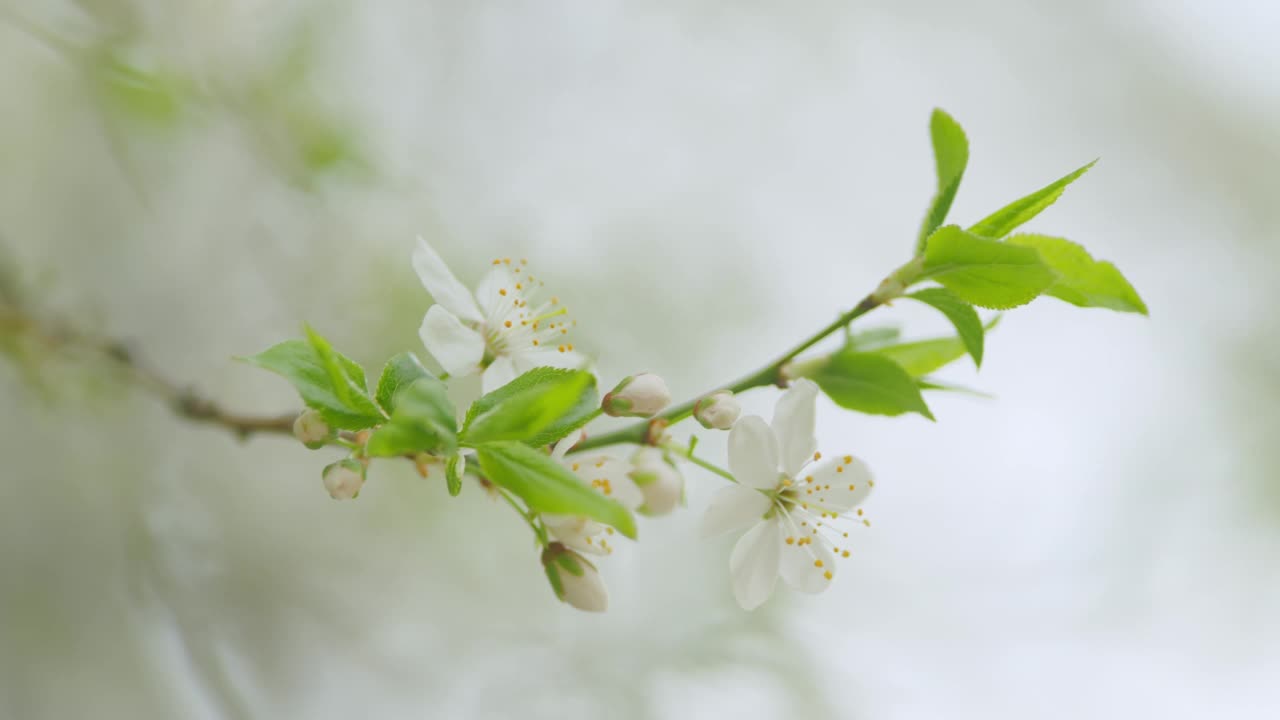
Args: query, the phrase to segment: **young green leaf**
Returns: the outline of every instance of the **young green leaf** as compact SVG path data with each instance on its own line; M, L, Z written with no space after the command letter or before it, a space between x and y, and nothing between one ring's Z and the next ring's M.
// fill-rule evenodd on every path
M587 371L540 367L525 373L498 389L481 397L469 408L462 432L463 441L469 445L514 440L537 446L553 443L583 425L596 415L599 403L595 377Z
M937 189L922 223L916 247L916 255L922 254L929 236L944 223L966 169L969 152L968 142L962 127L949 115L940 109L935 109L931 117L930 128L937 174Z
M329 348L331 362L326 362L311 343L299 340L292 340L280 343L256 355L239 359L247 363L281 375L294 385L306 405L318 411L328 424L336 428L352 430L364 429L382 422L383 416L365 394L353 392L352 385L358 381L362 386L364 381L363 371L358 365ZM331 366L336 363L339 369L339 386L335 388Z
M898 327L885 326L866 329L860 332L847 335L846 340L846 347L862 351L872 350L892 343L900 339L901 331Z
M1007 238L1009 244L1035 248L1047 264L1058 273L1057 281L1044 293L1081 307L1100 307L1122 312L1148 313L1147 307L1136 291L1119 270L1111 262L1094 260L1082 246L1066 239L1024 233Z
M940 391L971 395L977 397L988 399L994 399L995 396L988 393L963 386L949 383L945 383L931 378L917 378L917 384L921 390Z
M973 306L965 302L945 288L927 288L905 296L929 305L943 313L952 323L977 367L981 367L984 345L984 330L981 320Z
M517 442L497 442L478 445L476 449L482 470L488 479L521 497L532 511L588 517L613 527L629 538L636 538L635 518L624 506L593 489L562 465L543 452Z
M1098 161L1095 160L1033 193L1017 200L998 210L969 228L970 233L989 238L1002 238L1016 228L1032 219L1055 202L1069 185L1090 169Z
M913 377L920 378L939 369L964 356L967 350L963 341L957 336L926 339L922 340L881 346L875 351L895 361ZM994 329L998 323L1000 316L996 316L984 326L984 335Z
M1036 249L1008 244L971 234L955 226L945 226L936 231L930 238L925 252L922 279L934 279L968 303L988 308L1007 309L1028 303L1053 284L1056 277L1054 271L1044 263Z
M948 365L966 354L966 349L959 337L944 337L910 342L881 347L876 352L894 361L913 377L919 377Z
M865 413L894 416L909 412L916 412L930 419L934 419L926 404L914 379L897 362L882 354L842 350L832 355L827 362L817 367L808 374L834 402L844 408Z
M426 377L416 381L396 394L395 408L389 421L373 432L366 445L366 452L373 457L389 457L424 452L440 455L452 454L457 448L456 410L448 398L445 383L433 377Z
M385 365L379 380L375 394L376 403L389 413L394 411L395 395L402 389L423 378L434 377L431 373L426 370L416 356L410 352L405 352L392 357Z
M378 410L369 399L364 369L358 364L334 350L328 341L307 324L304 328L308 341L316 352L329 377L335 393L343 403L351 407L370 408L375 414Z

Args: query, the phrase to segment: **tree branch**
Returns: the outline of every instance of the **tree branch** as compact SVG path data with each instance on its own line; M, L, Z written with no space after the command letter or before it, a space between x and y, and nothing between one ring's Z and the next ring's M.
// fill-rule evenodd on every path
M759 369L740 378L727 386L715 388L709 392L725 389L736 394L752 388L786 384L782 372L786 364L803 352L859 317L883 304L887 299L879 290L867 296L851 310L843 314L830 324L807 338L775 360ZM616 444L655 444L660 436L662 428L692 416L697 400L709 393L704 393L679 405L674 406L654 417L612 432L588 437L569 452L578 452L593 448Z
M226 411L219 404L172 380L145 363L125 342L82 332L65 323L37 319L12 304L0 302L0 333L19 335L33 340L51 351L67 354L79 352L97 356L125 374L134 385L163 401L176 415L184 419L222 427L243 439L255 434L291 434L296 413L273 416L248 415Z

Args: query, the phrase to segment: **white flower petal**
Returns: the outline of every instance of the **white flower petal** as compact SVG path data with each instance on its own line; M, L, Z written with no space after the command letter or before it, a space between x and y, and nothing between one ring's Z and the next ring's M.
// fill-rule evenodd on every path
M597 570L583 559L578 563L584 567L582 576L574 575L566 570L557 566L558 575L563 589L563 601L578 609L591 612L605 612L608 606L608 592Z
M781 470L793 478L811 458L817 447L815 431L815 406L818 389L816 384L806 379L799 379L780 397L776 405L771 426L778 439L781 457Z
M716 492L703 516L701 530L702 537L707 538L750 527L760 522L771 506L769 498L757 490L732 484Z
M777 518L759 523L745 534L735 545L730 558L730 571L734 595L741 607L746 610L753 610L764 602L772 592L778 578L781 547L781 530Z
M470 374L475 371L484 353L484 340L478 332L466 326L452 313L440 304L436 304L428 309L419 331L421 341L428 351L449 374L458 376Z
M412 264L423 285L437 303L458 317L471 322L479 322L483 319L480 310L467 287L457 280L439 255L423 238L419 237L412 258Z
M563 461L569 450L575 445L582 440L585 435L585 430L579 429L571 432L555 444L551 453L552 457L558 461Z
M607 549L599 544L596 537L605 531L605 525L580 516L557 515L543 514L543 521L551 535L567 547L582 552L600 555L607 554Z
M633 509L644 503L643 495L630 476L633 466L629 462L603 455L579 458L575 457L567 465L571 471L587 484L630 509Z
M870 493L873 479L868 467L860 459L848 455L840 457L828 458L804 469L799 479L805 494L800 497L812 507L820 511L844 514L864 501Z
M515 379L517 373L510 357L504 355L496 357L482 375L481 391L486 394L503 386Z
M491 320L516 315L523 293L515 288L517 281L506 265L495 265L482 279L477 287L476 297L485 316Z
M794 543L788 544L784 541L781 547L780 574L787 584L797 590L808 593L818 593L828 588L831 580L825 576L827 572L834 573L836 558L825 544L819 541L804 544L800 544L801 535L794 535ZM812 515L807 515L808 525L800 530L814 527L819 518ZM808 533L803 536L818 540L813 534ZM793 518L798 522L801 515L793 514Z
M755 416L748 416L740 419L729 432L728 453L730 469L740 483L746 486L761 489L774 489L779 481L777 442L773 432L761 417Z

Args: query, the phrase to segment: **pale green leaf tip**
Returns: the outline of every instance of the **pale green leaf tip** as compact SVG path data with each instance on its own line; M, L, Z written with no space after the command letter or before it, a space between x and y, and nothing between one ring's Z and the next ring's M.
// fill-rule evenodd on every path
M941 107L934 107L930 117L931 122L938 120L945 120L958 127L959 123L955 120L954 116Z
M637 529L633 515L629 511L625 513L626 522L614 527L623 535L632 540L637 540Z

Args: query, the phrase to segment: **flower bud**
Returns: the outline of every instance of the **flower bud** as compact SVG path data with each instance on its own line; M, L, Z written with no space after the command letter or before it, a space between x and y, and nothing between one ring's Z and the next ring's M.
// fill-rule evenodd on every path
M671 402L671 396L665 382L658 376L648 372L625 378L611 392L606 394L602 403L602 409L606 414L616 417L650 417L658 413Z
M313 409L306 409L294 421L292 430L295 437L307 447L311 449L317 449L325 446L326 442L331 437L331 429L318 412Z
M642 513L653 516L665 515L673 511L682 500L684 489L684 480L678 469L670 462L662 451L652 447L643 447L632 456L633 469L630 476L642 493L645 502L637 509Z
M325 488L333 499L338 500L356 499L365 481L364 467L360 462L350 459L345 459L327 466L323 472L323 480Z
M607 609L608 601L607 590L596 568L580 554L566 548L560 543L552 542L542 554L542 560L547 577L558 599L578 609L590 612L603 612Z
M740 406L731 392L726 390L713 393L698 400L694 409L694 416L701 425L708 429L729 430L739 417L741 410Z

